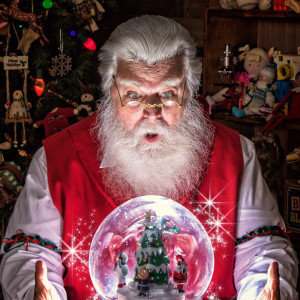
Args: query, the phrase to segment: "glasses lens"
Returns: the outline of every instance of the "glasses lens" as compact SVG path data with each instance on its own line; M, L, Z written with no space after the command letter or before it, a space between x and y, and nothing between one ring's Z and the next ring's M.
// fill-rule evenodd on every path
M135 100L127 102L125 106L125 110L132 113L137 112L142 108L142 103L138 101L133 101Z
M169 113L175 113L179 110L180 106L179 105L176 101L172 100L168 100L163 102L163 108L164 112Z

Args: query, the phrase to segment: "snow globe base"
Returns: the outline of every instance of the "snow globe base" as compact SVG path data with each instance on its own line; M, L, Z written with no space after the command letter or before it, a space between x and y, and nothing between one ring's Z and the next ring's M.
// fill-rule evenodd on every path
M117 289L117 299L120 300L144 300L148 299L167 300L185 300L186 296L185 291L179 292L177 288L170 284L171 285L165 285L161 287L158 287L154 285L150 284L149 289L149 291L144 295L139 295L138 289L137 287L137 283L131 281L128 285Z

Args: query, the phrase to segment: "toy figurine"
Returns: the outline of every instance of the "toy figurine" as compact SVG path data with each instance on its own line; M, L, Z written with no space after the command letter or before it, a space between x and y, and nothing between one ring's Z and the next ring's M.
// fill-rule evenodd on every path
M116 264L115 265L114 271L117 273L118 279L118 288L122 288L125 284L126 286L126 277L128 273L128 268L127 264L128 256L123 252L122 252L118 255L118 259Z
M179 293L184 293L183 287L186 283L187 285L188 277L188 272L187 265L185 261L182 256L183 255L176 255L177 263L174 273L173 279L175 284L177 284L177 288Z
M239 106L239 101L243 99L256 82L258 78L259 73L266 65L270 63L270 55L272 54L273 48L270 49L268 53L260 48L254 48L250 50L249 44L244 46L238 49L241 53L238 57L238 61L244 61L243 66L245 71L241 73L236 73L235 78L237 85L232 88L227 87L222 89L214 95L210 96L206 96L206 100L209 105L209 110L210 112L213 105L219 104L219 106L224 107L231 112L232 106ZM230 105L227 103L230 102Z
M13 94L13 99L12 104L9 100L5 105L6 109L7 109L6 118L6 122L13 122L14 124L14 147L18 148L17 131L17 124L18 122L22 123L22 143L21 147L25 145L27 143L26 138L25 122L30 123L32 122L29 112L31 105L30 103L26 104L23 98L23 92L20 90L16 90Z
M138 273L138 286L137 284L138 290L138 296L142 296L144 297L148 296L149 292L149 269L148 271L144 265L143 267L141 267Z
M275 77L275 64L269 64L264 67L259 73L259 79L255 85L244 97L243 102L242 109L236 108L238 107L233 107L232 110L233 115L239 118L249 115L264 115L260 112L259 108L265 105L271 108L273 108L275 100L274 91L276 86L273 82Z

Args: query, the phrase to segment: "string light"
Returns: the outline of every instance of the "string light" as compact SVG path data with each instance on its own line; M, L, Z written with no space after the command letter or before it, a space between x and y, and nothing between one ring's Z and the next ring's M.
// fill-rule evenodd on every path
M94 41L90 38L86 36L82 33L81 32L76 35L76 36L81 40L83 44L88 50L92 50L92 51L96 50L96 45Z
M36 72L36 76L34 88L37 95L37 96L41 96L44 92L45 83L42 77L42 69L37 69Z
M53 4L52 0L44 0L42 3L43 7L48 10L49 8L50 10L53 6Z

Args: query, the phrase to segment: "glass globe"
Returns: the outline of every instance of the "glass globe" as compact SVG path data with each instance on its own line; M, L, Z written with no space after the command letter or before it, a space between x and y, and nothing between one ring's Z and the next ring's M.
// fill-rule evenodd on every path
M149 211L154 220L167 220L168 227L164 228L160 228L162 235L163 247L166 251L167 257L170 262L168 266L170 270L168 286L173 286L176 291L176 285L173 281L174 270L177 264L176 256L181 255L186 260L188 271L188 281L184 288L187 299L201 299L207 289L213 274L214 264L214 259L212 246L208 235L204 228L196 217L187 209L178 203L165 197L149 195L132 199L119 206L106 217L97 230L92 241L89 256L89 269L91 278L94 286L101 299L108 300L117 299L118 280L114 268L120 253L123 252L128 256L127 267L128 265L128 274L126 277L126 286L132 284L136 275L135 267L138 263L135 254L141 246L141 238L149 221ZM148 222L146 217L148 213Z

